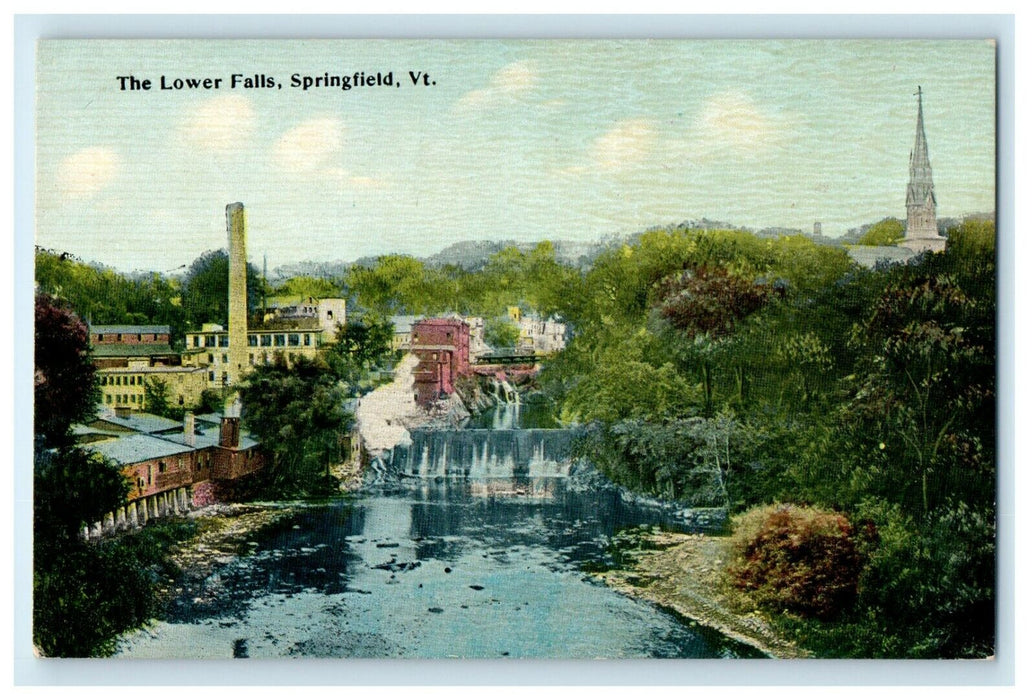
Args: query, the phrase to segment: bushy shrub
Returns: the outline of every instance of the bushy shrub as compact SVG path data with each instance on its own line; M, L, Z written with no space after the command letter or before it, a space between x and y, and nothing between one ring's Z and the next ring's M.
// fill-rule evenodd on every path
M861 559L854 541L854 530L849 520L841 513L787 504L756 507L735 519L728 571L735 586L747 592L757 605L778 612L787 611L821 619L831 619L855 600L861 567Z

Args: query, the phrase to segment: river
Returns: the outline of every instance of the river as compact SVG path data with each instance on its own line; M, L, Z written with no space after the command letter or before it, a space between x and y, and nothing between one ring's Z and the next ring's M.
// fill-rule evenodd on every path
M121 639L118 656L145 658L310 657L409 658L705 658L757 656L752 649L608 588L585 571L587 566L607 560L609 536L632 525L674 524L666 510L624 498L617 490L570 476L567 461L551 451L569 449L570 439L544 431L513 429L417 434L410 452L395 455L384 477L355 495L305 506L295 516L256 536L249 552L220 567L172 601L163 620Z

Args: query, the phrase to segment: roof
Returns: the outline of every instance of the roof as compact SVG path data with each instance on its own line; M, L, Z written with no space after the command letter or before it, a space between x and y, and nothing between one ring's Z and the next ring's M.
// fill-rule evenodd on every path
M189 365L174 365L172 366L163 366L141 367L137 368L129 367L117 367L101 368L97 370L99 373L112 374L116 373L137 374L185 373L202 372L206 371L205 367Z
M71 427L72 434L78 437L89 436L95 436L116 437L125 433L103 429L81 424L73 424Z
M142 357L162 355L179 355L167 343L129 344L112 344L102 343L93 346L92 353L94 357Z
M182 426L181 422L146 413L133 413L128 416L122 417L115 415L100 416L98 420L117 426L125 428L141 433L154 433Z
M218 425L220 424L223 417L221 413L213 412L214 413L200 414L195 414L195 421L201 421Z
M89 332L93 334L170 334L170 326L166 325L90 325Z
M898 246L849 246L847 251L850 257L861 266L873 268L881 261L902 262L914 257L915 253L909 249Z
M121 465L132 464L178 454L188 453L195 449L166 439L140 433L131 433L107 441L91 443L90 449L112 460Z
M220 429L218 426L200 431L201 434L196 438L201 446L201 440L211 440L211 445L218 445L219 441ZM239 444L237 449L249 449L260 445L257 441L243 431L241 431L239 439Z
M423 326L451 326L468 325L468 323L462 318L454 316L450 316L446 317L428 318L419 321L418 323Z

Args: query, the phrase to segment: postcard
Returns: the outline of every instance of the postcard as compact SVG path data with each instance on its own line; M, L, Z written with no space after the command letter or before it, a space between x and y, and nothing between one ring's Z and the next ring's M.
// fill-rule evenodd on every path
M37 43L33 539L33 646L38 657L434 659L991 659L997 656L997 42L986 40L402 40L41 40Z

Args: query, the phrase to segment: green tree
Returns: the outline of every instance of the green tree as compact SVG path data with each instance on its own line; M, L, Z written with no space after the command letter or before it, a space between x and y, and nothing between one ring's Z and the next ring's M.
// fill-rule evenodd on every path
M344 407L348 392L323 361L299 358L290 368L282 356L277 356L273 364L256 367L248 376L241 393L245 425L261 444L271 460L260 475L262 488L269 497L301 496L328 492L334 487L329 472L330 466L344 457L344 439L352 424L353 416Z
M180 406L173 406L169 401L169 388L167 382L158 377L151 377L146 380L144 387L144 410L150 413L176 420L182 420L185 412L184 408Z
M326 359L329 366L339 378L348 383L355 391L363 378L386 361L392 355L392 343L394 332L391 322L385 319L368 315L360 318L351 318L346 325L340 327L336 342L327 350Z
M342 296L341 284L331 280L309 276L297 276L287 280L272 292L276 296L327 298L334 298Z
M94 324L152 324L169 325L174 344L181 339L186 328L184 311L181 305L181 291L177 280L154 273L141 274L130 277L95 264L88 265L65 253L59 254L36 248L36 283L40 292L61 297L83 319Z
M411 256L399 255L380 256L371 267L355 264L348 269L346 275L346 286L362 308L385 317L395 314L417 314L426 312L429 303L426 265Z
M226 326L228 314L229 278L229 257L227 251L222 249L203 253L192 263L183 281L183 293L182 302L188 323L193 327L199 327L204 323L218 323ZM249 263L246 268L247 303L249 314L258 308L263 292L263 281L257 269Z
M905 230L903 223L895 218L889 217L871 226L867 230L858 242L859 245L868 246L893 246L903 239Z
M497 316L486 319L484 335L486 343L491 347L500 349L515 348L520 337L520 329L509 318Z

